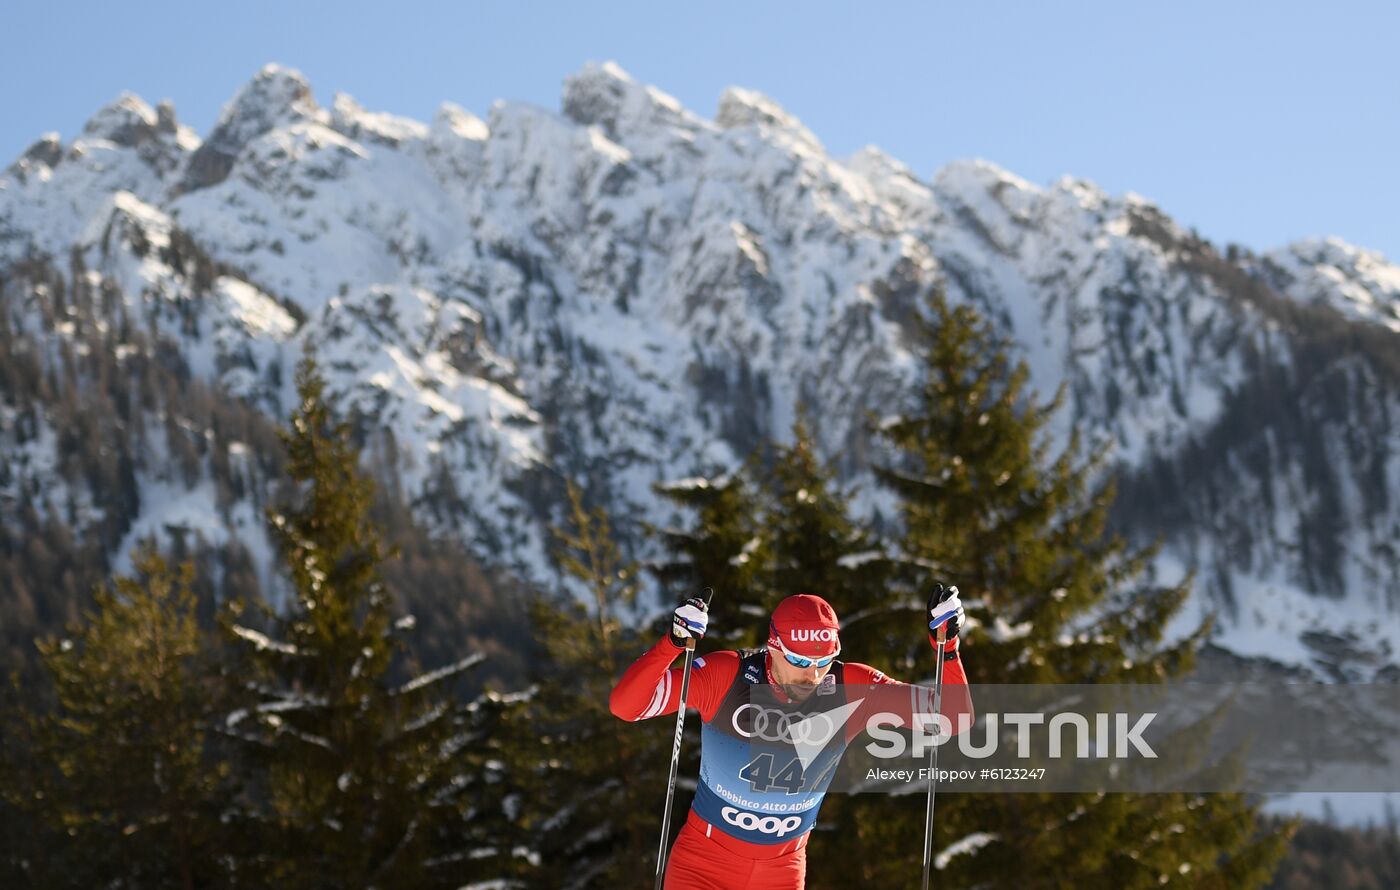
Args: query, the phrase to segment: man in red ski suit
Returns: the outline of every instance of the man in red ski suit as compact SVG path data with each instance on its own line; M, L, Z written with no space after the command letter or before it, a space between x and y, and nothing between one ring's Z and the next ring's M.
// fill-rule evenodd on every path
M702 719L700 779L694 803L672 849L665 875L665 890L801 890L805 884L806 845L830 777L848 742L865 728L865 716L883 712L899 716L905 726L927 723L933 709L931 690L894 681L869 665L840 662L839 622L832 607L818 596L790 595L773 611L766 648L748 652L718 651L694 659L687 703ZM634 721L675 713L679 705L683 669L670 667L690 637L702 638L709 620L703 600L691 599L675 610L672 630L626 671L611 694L610 709L619 718ZM960 659L958 634L964 614L955 588L936 585L926 616L933 644L933 628L946 623L942 712L957 733L960 715L971 715L966 676ZM791 721L826 714L825 726L845 727L840 739L808 758L777 755L754 742L781 736ZM861 697L847 704L846 686Z

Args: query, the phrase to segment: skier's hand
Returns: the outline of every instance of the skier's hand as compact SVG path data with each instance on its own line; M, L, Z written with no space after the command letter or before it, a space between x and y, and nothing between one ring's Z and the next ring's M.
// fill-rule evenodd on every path
M936 582L929 598L927 614L930 640L936 644L936 631L939 626L946 623L945 648L955 646L957 637L965 617L964 609L960 601L958 589L954 586L947 586Z
M687 600L674 610L671 632L671 639L677 646L684 647L687 639L693 638L697 641L704 636L708 623L708 607L702 597L696 596Z

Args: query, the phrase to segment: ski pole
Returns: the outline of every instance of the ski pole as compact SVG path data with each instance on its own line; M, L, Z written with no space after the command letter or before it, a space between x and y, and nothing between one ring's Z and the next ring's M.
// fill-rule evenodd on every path
M654 890L662 890L665 868L670 819L676 782L687 703L688 689L696 641L694 635L686 638L682 680L677 717L670 764L666 799L659 844ZM713 589L707 587L701 592L707 609L713 594Z
M941 698L947 622L946 619L937 629L936 642L937 662L936 667L933 711L934 715L935 741L930 754L924 846L922 890L929 890L932 859L933 820L934 816L936 787L935 782L938 747L937 740L942 728L937 719L941 713Z

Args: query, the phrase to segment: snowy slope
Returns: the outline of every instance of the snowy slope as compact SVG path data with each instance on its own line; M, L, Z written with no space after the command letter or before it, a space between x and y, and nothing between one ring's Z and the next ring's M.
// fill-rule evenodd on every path
M446 103L430 125L364 109L343 94L324 109L298 72L269 65L230 101L205 140L131 95L101 110L71 144L44 137L0 178L0 270L35 256L73 256L180 349L195 370L279 417L288 411L292 368L304 347L314 345L331 374L331 390L373 431L427 520L461 534L485 559L545 581L553 574L544 550L564 476L581 481L626 530L671 518L652 488L657 481L729 469L765 437L785 437L802 408L847 481L862 481L871 456L866 412L899 410L918 371L907 330L933 287L980 307L1018 341L1042 394L1065 385L1070 401L1057 433L1076 427L1113 452L1142 509L1124 511L1121 529L1138 538L1167 535L1160 571L1201 570L1197 611L1222 610L1222 645L1368 676L1396 660L1400 566L1391 543L1400 531L1400 447L1398 383L1344 348L1322 348L1276 305L1284 300L1400 343L1400 268L1338 241L1303 244L1230 266L1139 196L1113 197L1078 179L1039 188L985 161L954 162L926 181L874 147L838 160L773 100L745 89L727 90L710 120L609 64L588 66L565 82L560 111L499 102L482 118ZM1302 395L1294 415L1256 408L1277 400L1276 376ZM882 495L864 485L863 508L880 507ZM1213 462L1192 457L1211 442Z
M1400 332L1400 269L1386 261L1380 254L1352 246L1334 238L1297 242L1284 249L1267 253L1260 265L1260 271L1277 289L1302 302L1327 305L1352 318L1384 326L1393 331Z

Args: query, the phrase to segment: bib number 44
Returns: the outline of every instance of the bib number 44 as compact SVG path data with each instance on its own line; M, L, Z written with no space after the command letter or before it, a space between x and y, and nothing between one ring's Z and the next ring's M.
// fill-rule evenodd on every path
M798 794L803 787L804 777L802 764L796 756L788 759L785 765L775 772L775 760L773 752L766 752L758 755L739 771L739 777L749 782L753 791L764 792L777 788L789 794Z

